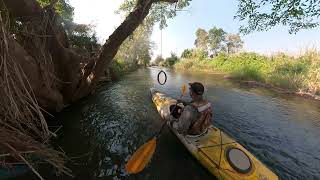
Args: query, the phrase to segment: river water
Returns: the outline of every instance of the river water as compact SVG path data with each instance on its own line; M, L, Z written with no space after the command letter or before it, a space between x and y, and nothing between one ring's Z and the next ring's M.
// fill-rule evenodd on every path
M244 87L225 79L221 75L198 73L185 73L166 70L168 77L167 83L163 86L158 85L156 78L159 71L158 67L139 70L128 75L118 82L110 83L100 86L95 94L66 109L56 117L57 122L63 123L63 128L57 141L56 145L62 148L70 159L68 166L73 172L76 179L150 179L212 179L213 177L193 158L168 129L164 130L159 140L155 154L151 162L143 172L137 175L129 175L124 170L124 166L130 155L161 128L162 121L150 99L149 88L156 87L174 97L180 97L180 88L182 84L194 81L201 81L206 87L206 98L213 103L214 124L229 134L242 144L282 179L320 179L320 105L316 102L298 97L277 94L264 89ZM47 179L72 179L69 177L56 177L52 170L42 168L41 173Z

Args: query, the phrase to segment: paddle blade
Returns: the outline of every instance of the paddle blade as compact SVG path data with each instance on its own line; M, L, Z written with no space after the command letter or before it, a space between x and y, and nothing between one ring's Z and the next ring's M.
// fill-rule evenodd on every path
M183 84L182 88L181 86L182 95L184 96L186 92L186 87L187 89L186 84Z
M125 167L126 171L131 174L135 174L141 172L146 166L151 159L155 151L156 147L156 138L154 138L152 139L140 147L132 156L127 163Z

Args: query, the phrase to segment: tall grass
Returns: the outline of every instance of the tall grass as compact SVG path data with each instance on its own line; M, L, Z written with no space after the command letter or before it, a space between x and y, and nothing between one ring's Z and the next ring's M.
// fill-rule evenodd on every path
M188 59L183 60L176 64L174 68L178 69L196 71L210 71L227 73L233 78L243 80L251 80L271 84L278 87L297 91L299 90L309 92L313 94L320 94L320 53L315 50L310 50L298 57L291 56L281 53L271 56L266 56L255 53L242 53L231 55L221 54L213 58L211 58L200 60L196 58Z

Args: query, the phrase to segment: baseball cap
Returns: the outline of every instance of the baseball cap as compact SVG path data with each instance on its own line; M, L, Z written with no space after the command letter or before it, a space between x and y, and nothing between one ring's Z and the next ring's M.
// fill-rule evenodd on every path
M198 82L192 82L194 83L189 83L191 90L198 95L202 95L204 92L204 85L203 87L202 83Z

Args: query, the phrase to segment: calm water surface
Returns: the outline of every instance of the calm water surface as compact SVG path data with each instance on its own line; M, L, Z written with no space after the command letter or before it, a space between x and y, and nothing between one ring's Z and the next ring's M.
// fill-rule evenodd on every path
M96 94L85 99L56 116L57 122L61 122L64 126L56 145L61 147L71 159L67 166L72 169L75 179L157 179L214 179L211 175L191 156L170 131L166 129L159 140L155 154L151 162L143 172L137 175L128 175L124 170L124 165L130 156L138 147L149 139L161 127L162 121L150 99L149 88L156 87L174 97L179 97L181 84L191 81L202 81L207 88L206 97L213 103L214 118L213 123L236 139L276 173L282 179L320 179L320 107L319 103L297 97L281 95L262 89L243 87L236 83L223 79L221 75L197 73L187 73L175 72L166 70L168 77L168 83L163 86L157 85L156 76L160 69L154 68L139 70L126 76L120 81L104 85L98 89ZM42 168L42 175L48 179L72 179L69 177L57 177L46 168Z

